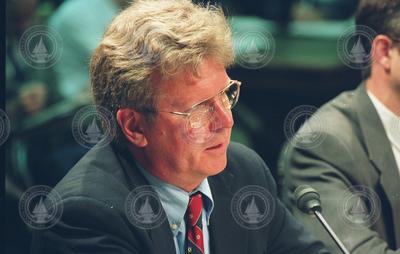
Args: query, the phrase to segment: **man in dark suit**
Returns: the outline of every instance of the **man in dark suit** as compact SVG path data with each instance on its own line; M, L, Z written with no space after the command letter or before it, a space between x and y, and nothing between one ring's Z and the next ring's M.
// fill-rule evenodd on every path
M370 34L372 48L370 61L365 63L367 68L364 70L365 80L356 90L343 93L319 109L309 121L304 124L309 128L301 128L295 137L305 136L307 130L314 129L321 138L318 144L305 146L293 139L283 152L280 163L285 183L292 192L298 186L304 184L310 185L321 193L322 208L326 218L351 253L360 254L372 253L379 254L400 253L400 117L400 2L396 0L361 0L356 16L357 30L365 35L367 31L374 31ZM300 212L294 202L290 202L294 215L305 224L308 229L318 233L317 234L334 253L341 253L316 219ZM359 60L356 64L362 64Z
M103 111L110 111L115 120L103 117L104 126L111 126L114 120L118 126L115 138L110 145L102 140L73 168L55 188L61 199L52 208L62 208L63 213L58 222L48 229L35 232L31 249L36 253L131 253L145 254L174 253L235 253L239 254L248 253L327 253L320 242L313 240L276 197L276 186L267 167L257 154L244 146L229 142L233 122L231 110L238 100L241 82L229 79L225 70L233 61L232 43L229 27L221 9L213 6L196 6L188 0L176 0L166 1L136 1L114 19L92 57L91 68L92 87L96 105ZM93 126L91 133L97 132Z

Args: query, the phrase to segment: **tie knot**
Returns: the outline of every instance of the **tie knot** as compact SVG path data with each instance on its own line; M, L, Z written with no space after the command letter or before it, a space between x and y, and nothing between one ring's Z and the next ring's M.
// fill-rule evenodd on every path
M187 213L188 213L188 219L189 223L193 226L197 223L201 215L202 209L202 194L199 192L193 193L190 197Z

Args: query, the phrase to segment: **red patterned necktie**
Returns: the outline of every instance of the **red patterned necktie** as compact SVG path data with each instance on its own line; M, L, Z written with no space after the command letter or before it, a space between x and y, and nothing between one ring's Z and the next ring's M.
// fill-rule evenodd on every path
M191 195L186 213L186 232L187 230L186 237L186 254L204 254L204 248L202 226L202 194L199 192L194 193L196 194Z

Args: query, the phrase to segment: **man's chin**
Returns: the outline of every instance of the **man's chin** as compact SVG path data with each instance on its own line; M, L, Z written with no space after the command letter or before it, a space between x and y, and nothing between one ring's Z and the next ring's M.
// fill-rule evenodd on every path
M211 162L207 170L207 174L208 176L212 176L216 175L220 173L226 168L227 162L226 155L222 158L221 158L217 161Z

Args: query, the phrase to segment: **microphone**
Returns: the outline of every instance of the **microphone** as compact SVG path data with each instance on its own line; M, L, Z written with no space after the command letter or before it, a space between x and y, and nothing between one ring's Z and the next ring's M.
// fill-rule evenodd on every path
M297 187L294 193L295 198L297 207L303 212L309 214L315 214L318 219L325 229L329 234L342 252L344 254L349 254L349 252L326 221L322 215L322 209L321 205L320 196L318 192L310 186L306 185L302 185Z

